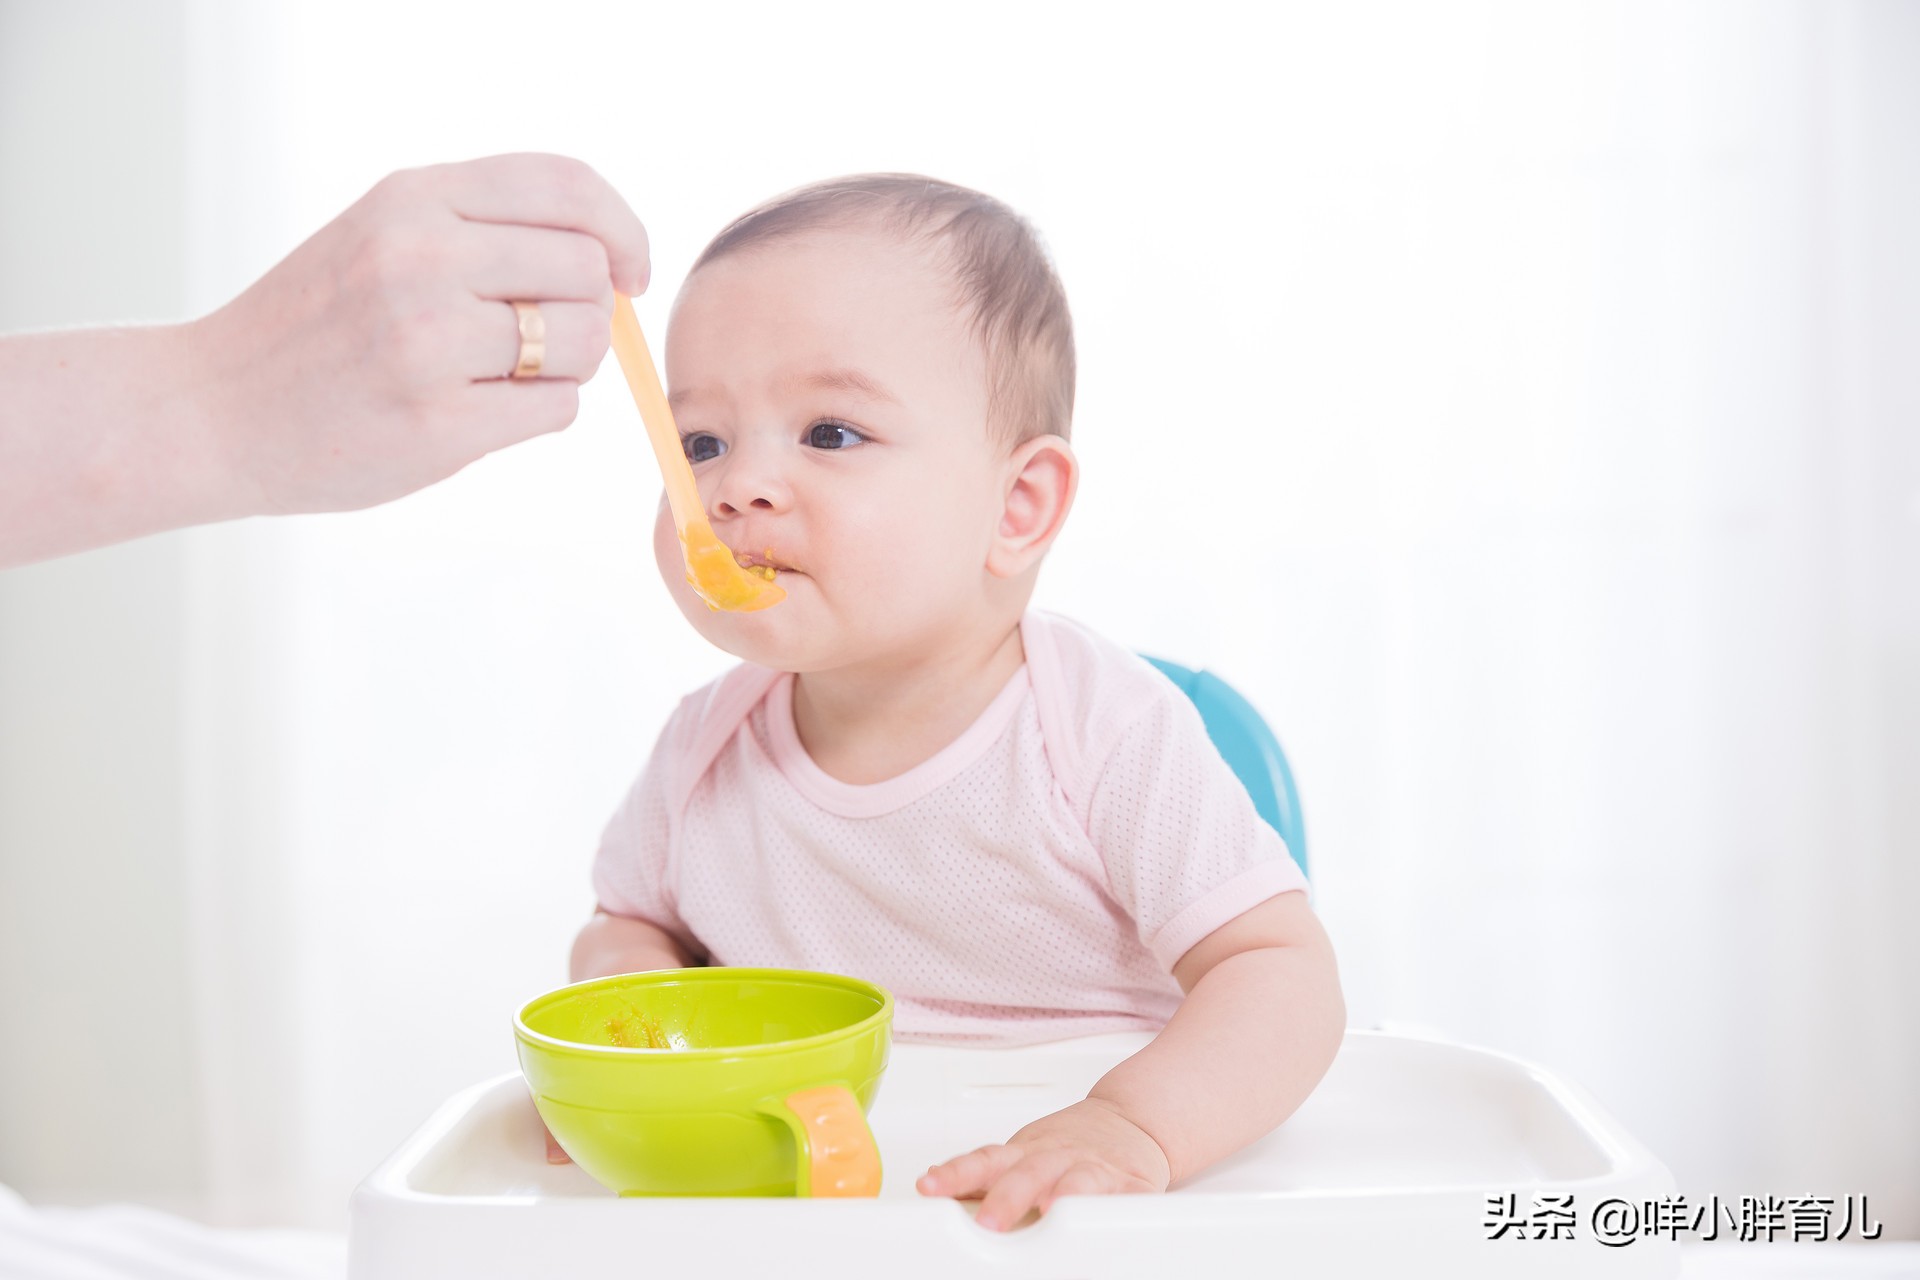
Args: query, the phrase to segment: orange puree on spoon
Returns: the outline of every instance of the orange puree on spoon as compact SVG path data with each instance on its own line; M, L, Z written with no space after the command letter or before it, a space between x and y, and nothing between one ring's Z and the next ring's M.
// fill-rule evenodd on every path
M744 612L765 609L785 599L786 591L774 582L775 572L767 565L745 570L714 532L705 512L672 414L629 298L617 294L611 329L611 343L648 432L665 481L666 492L687 567L686 580L712 609Z

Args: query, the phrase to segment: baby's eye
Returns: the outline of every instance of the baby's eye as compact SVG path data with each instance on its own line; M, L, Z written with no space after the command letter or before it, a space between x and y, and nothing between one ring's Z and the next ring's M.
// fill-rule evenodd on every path
M843 450L865 442L865 437L852 427L829 420L814 423L810 428L808 442L810 447L827 450Z
M716 437L705 433L696 433L682 438L683 450L690 463L700 463L719 456L725 451L726 445Z

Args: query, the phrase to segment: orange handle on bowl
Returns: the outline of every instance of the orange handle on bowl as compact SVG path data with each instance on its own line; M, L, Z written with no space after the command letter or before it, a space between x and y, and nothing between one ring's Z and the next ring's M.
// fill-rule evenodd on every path
M803 1197L877 1197L883 1177L878 1149L857 1098L846 1087L829 1084L797 1091L765 1109L787 1123L793 1132L798 1156L796 1195Z

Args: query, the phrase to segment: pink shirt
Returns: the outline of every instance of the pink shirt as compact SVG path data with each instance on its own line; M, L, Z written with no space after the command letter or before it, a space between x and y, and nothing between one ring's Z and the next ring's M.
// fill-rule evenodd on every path
M1275 894L1307 888L1303 877L1210 741L1189 699L1141 658L1067 620L1034 611L1021 620L1025 663L971 727L931 759L884 783L851 786L827 775L809 758L793 727L791 675L744 664L684 700L668 721L649 763L607 828L592 873L601 907L663 926L716 965L792 967L843 973L879 983L896 997L895 1034L901 1040L1007 1045L1164 1025L1183 997L1170 968L1207 934Z

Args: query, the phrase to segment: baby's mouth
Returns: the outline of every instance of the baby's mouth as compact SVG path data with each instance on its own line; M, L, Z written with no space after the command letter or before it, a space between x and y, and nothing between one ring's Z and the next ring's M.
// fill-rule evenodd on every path
M762 553L736 551L734 555L735 561L741 568L771 581L777 573L787 573L798 572L790 565L775 558L770 548Z

